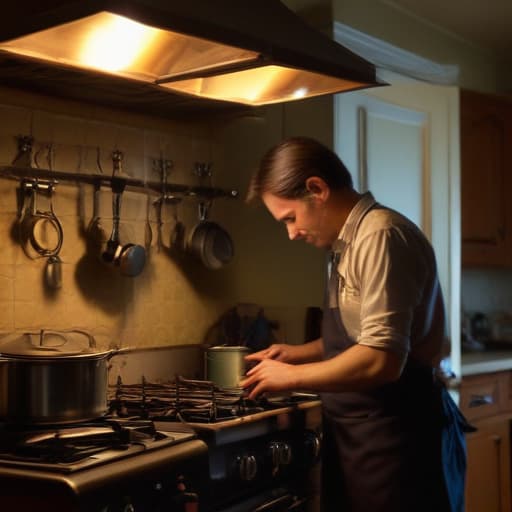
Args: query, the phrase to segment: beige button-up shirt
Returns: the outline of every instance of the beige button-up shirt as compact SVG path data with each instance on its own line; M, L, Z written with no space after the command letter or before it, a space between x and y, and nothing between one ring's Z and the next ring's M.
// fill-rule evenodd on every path
M433 343L440 347L439 332L444 333L444 313L434 317L434 307L440 293L434 252L428 240L418 227L402 215L378 204L370 193L366 193L352 210L332 249L340 255L337 263L338 281L338 292L337 297L341 318L348 335L354 343L395 351L403 356L417 352L418 359L427 364L434 364L434 360L425 360L424 353L431 353L422 345Z

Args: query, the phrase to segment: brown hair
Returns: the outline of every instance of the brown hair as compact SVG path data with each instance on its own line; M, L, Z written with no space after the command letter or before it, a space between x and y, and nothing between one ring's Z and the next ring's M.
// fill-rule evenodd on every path
M269 150L262 159L259 168L251 180L247 196L247 201L251 201L256 198L260 198L265 192L287 199L297 199L308 195L305 183L308 178L314 176L322 178L331 189L352 188L352 177L340 158L331 150L314 139L303 137L292 137L283 141Z

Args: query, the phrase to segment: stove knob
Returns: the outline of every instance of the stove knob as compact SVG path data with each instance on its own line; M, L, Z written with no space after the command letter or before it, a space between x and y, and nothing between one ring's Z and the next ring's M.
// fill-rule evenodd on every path
M288 465L291 463L292 459L292 449L291 447L288 443L284 442L280 444L279 455L280 464L283 465Z
M308 462L316 462L320 456L321 446L321 439L319 434L313 431L308 431L305 435L304 445L305 447L305 455Z
M272 442L269 446L272 464L273 467L279 466L286 465L290 464L292 459L292 448L288 443L284 442Z
M237 457L236 462L237 467L240 478L245 481L249 481L253 480L256 476L258 470L258 466L256 458L254 455L245 454Z

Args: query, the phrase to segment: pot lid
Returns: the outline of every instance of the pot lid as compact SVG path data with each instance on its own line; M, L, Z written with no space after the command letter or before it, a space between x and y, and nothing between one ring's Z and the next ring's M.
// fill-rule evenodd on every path
M68 331L46 330L43 329L35 332L11 333L0 337L0 354L5 356L50 358L97 354L95 341L93 336L86 332L74 330Z

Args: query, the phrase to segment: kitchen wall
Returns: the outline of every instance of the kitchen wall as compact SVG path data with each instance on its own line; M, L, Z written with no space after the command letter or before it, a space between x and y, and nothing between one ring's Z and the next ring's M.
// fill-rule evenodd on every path
M20 331L44 328L64 329L77 328L92 331L101 347L117 346L143 348L201 344L221 314L239 302L263 305L266 316L279 323L278 338L294 342L303 341L305 307L320 304L323 279L323 255L301 245L288 242L285 231L258 205L248 207L243 200L250 175L264 151L287 134L305 133L330 143L329 101L304 102L298 106L260 109L251 116L182 121L146 117L4 88L0 90L0 165L10 165L17 153L16 136L31 135L35 138L32 165L47 166L47 146L51 144L53 151L52 167L60 171L98 173L98 154L103 174L112 173L111 153L115 148L124 152L122 175L148 180L159 180L152 161L162 158L173 160L170 182L195 184L199 181L192 171L195 162L213 162L213 185L241 191L239 199L218 199L211 210L211 218L220 223L232 234L235 247L235 260L223 270L209 271L190 257L157 248L155 211L149 208L153 239L144 272L135 278L123 277L118 271L103 264L88 243L87 227L92 218L92 186L65 182L57 183L53 207L64 228L64 241L61 252L63 280L62 288L54 291L44 284L46 258L24 253L19 240L17 181L0 179L0 228L3 243L0 258L0 331ZM121 216L121 241L144 244L146 221L146 195L127 190L123 197ZM163 242L168 247L175 214L185 222L188 234L197 221L197 202L190 199L174 208L164 207ZM111 234L111 190L103 188L100 197L100 215L106 238ZM38 205L42 210L50 207L46 198L40 198Z
M460 80L458 85L471 89L492 92L502 89L510 84L505 83L505 77L498 73L498 65L492 53L483 50L417 17L413 16L394 5L392 1L384 0L332 0L334 19L353 28L420 56L441 64L459 65Z
M63 262L63 287L57 291L45 287L43 278L46 258L32 259L25 254L16 239L17 221L16 182L1 179L0 226L3 241L0 259L0 331L35 329L42 327L87 329L93 331L104 343L127 346L146 346L200 342L203 334L216 317L229 305L232 298L228 273L223 271L211 279L206 279L204 269L186 267L189 263L178 264L164 251L158 252L154 241L143 274L135 278L121 277L118 272L102 264L95 255L88 252L85 231L92 215L92 186L83 186L84 199L80 201L78 185L63 182L58 184L54 199L54 209L64 227L64 242L60 256ZM3 89L0 96L0 164L8 165L16 154L16 135L33 135L35 142L34 153L39 153L39 165L46 165L44 146L51 142L54 149L53 168L72 172L98 173L97 156L99 151L102 170L107 175L112 171L111 152L117 148L124 153L123 171L126 176L159 181L158 175L152 170L152 160L162 157L173 160L172 182L194 183L195 177L191 172L194 162L215 160L220 150L212 140L210 127L203 123L179 123L137 116ZM121 237L124 242L144 243L146 195L125 191L122 207ZM111 230L111 194L109 189L101 189L100 214L107 237ZM179 205L178 212L191 228L195 220L195 205ZM164 235L168 242L173 212L165 211ZM49 205L41 198L38 206L45 210ZM157 228L152 210L153 229ZM85 213L79 213L81 204ZM223 287L216 286L222 281Z

